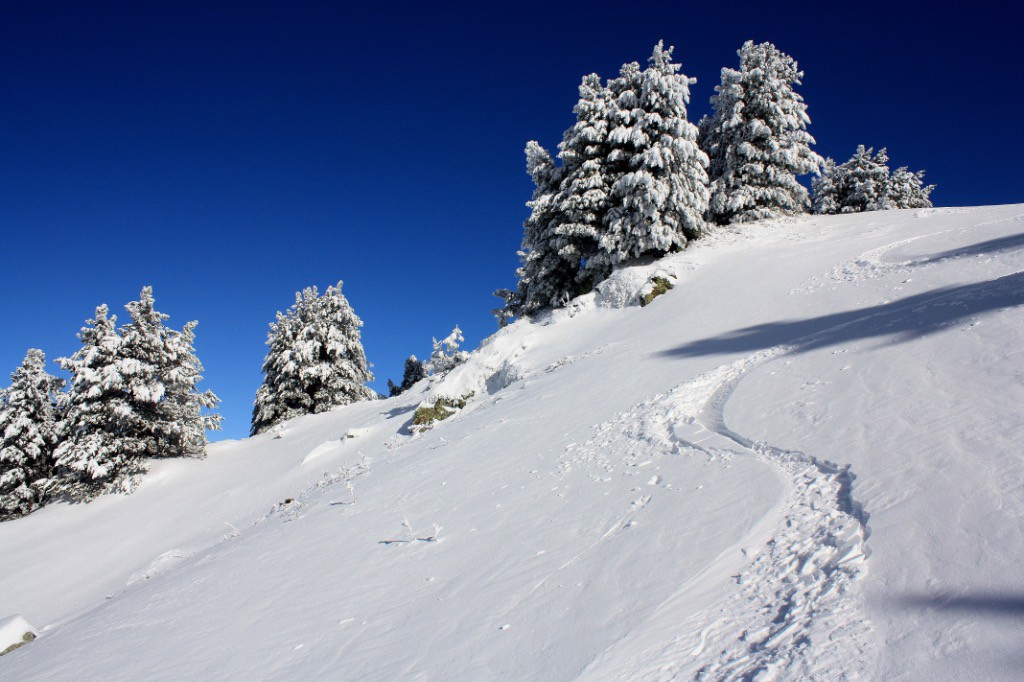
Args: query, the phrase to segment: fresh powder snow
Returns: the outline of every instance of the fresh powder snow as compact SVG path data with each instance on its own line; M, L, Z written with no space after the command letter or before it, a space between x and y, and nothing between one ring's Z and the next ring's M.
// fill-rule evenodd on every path
M87 504L54 504L0 526L0 620L38 631L38 638L0 658L1 679L478 679L569 680L1020 679L1024 672L1024 275L1024 204L964 209L921 209L760 221L720 229L680 253L619 271L567 307L504 327L442 377L424 379L391 400L356 403L288 421L251 439L213 443L207 459L154 460L135 493L103 496ZM423 432L408 428L418 405L468 396L465 406ZM641 308L654 276L675 286Z

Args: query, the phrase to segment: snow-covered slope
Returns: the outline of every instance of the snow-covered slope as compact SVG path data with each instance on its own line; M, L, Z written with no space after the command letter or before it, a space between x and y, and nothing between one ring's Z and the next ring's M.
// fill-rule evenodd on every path
M885 212L759 224L724 231L679 255L621 272L572 307L498 332L448 377L387 401L359 404L290 422L282 435L215 444L205 461L159 461L136 493L76 506L56 505L0 527L0 617L22 614L40 637L0 659L2 679L126 679L204 678L458 679L1019 679L1024 672L1024 334L1024 205L983 208ZM422 400L474 393L464 410L421 435L408 432L412 412ZM641 309L635 299L654 275L673 277L675 288Z

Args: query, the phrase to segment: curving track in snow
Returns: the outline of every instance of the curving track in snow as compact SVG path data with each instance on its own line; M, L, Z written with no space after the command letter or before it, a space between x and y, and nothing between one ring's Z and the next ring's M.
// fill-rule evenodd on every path
M787 486L782 500L767 517L725 555L743 554L731 588L719 585L710 589L716 594L709 605L693 614L692 606L721 574L722 563L736 560L726 556L663 603L646 624L602 654L582 674L583 679L702 679L725 680L817 678L822 679L852 679L864 674L871 634L858 584L866 569L866 518L849 494L851 474L847 469L802 453L779 449L767 443L755 442L733 431L725 424L724 411L730 397L742 378L753 369L784 355L788 347L775 347L712 370L615 420L621 426L632 417L646 422L647 444L675 453L700 452L715 460L728 461L735 457L754 457L774 469ZM662 438L651 438L651 422L663 424Z

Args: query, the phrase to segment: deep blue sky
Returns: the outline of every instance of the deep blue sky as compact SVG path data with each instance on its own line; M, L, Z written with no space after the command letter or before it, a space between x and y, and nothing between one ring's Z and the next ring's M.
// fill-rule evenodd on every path
M892 164L927 169L937 206L1024 202L1024 132L1019 24L995 4L961 3L958 10L912 10L899 3L702 3L429 3L206 2L5 2L0 5L0 300L6 320L0 333L0 385L32 346L55 358L77 349L76 333L100 302L119 312L148 283L173 327L199 319L197 348L207 370L203 386L221 395L225 438L246 434L253 395L259 383L268 321L292 303L296 289L345 280L344 292L365 323L362 338L382 391L388 376L398 380L407 354L428 355L431 341L461 324L469 349L494 330L492 289L512 284L531 185L524 171L523 146L531 138L553 148L570 124L580 76L592 71L611 78L623 62L646 59L658 38L674 45L685 74L698 78L689 115L694 122L707 112L721 66L734 66L743 40L772 41L799 61L818 151L845 161L858 143L888 147Z

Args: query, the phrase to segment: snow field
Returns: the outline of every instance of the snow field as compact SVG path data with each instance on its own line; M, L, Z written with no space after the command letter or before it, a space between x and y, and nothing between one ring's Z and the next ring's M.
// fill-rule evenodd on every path
M0 660L0 677L106 679L209 677L372 679L1014 679L1019 673L1019 570L1024 557L1024 436L1021 326L1024 297L1024 206L905 211L760 223L726 231L676 256L623 272L568 308L499 331L442 381L422 382L406 395L291 421L280 433L212 446L207 461L158 462L135 494L51 507L0 527L1 608L41 625L39 639ZM475 393L464 409L421 435L408 432L412 411L424 400ZM673 276L677 287L642 309L630 304L655 272Z

